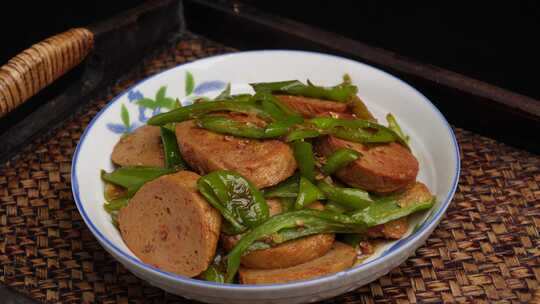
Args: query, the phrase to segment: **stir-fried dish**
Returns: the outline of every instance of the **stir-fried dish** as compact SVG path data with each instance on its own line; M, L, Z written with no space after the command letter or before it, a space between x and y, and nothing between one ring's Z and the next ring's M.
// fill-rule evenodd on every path
M214 100L203 99L152 117L146 125L123 137L115 146L111 158L117 168L111 172L103 172L101 177L105 183L105 205L126 244L142 261L165 271L209 281L248 284L280 283L313 278L338 272L351 267L373 252L373 240L400 240L409 230L408 215L432 208L435 199L423 183L416 181L419 165L408 144L409 139L391 114L387 114L385 125L377 121L357 95L357 88L346 75L342 83L332 87L324 87L298 81L288 81L250 84L255 94L230 95L230 85Z

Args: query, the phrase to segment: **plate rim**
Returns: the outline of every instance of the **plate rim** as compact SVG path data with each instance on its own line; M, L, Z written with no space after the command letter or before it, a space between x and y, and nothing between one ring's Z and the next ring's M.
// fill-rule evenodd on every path
M451 202L457 189L461 168L461 160L459 146L455 135L450 125L442 113L428 98L415 88L403 80L385 71L362 62L339 56L318 52L295 50L278 49L274 50L262 50L244 51L210 56L189 62L180 64L144 78L118 94L97 113L87 125L80 138L72 158L71 169L71 185L73 197L77 208L88 228L104 248L115 252L115 259L120 260L117 256L122 257L122 262L126 261L135 266L167 280L172 280L178 283L182 283L192 286L222 290L249 291L267 291L291 289L315 286L333 281L338 278L351 276L359 272L368 270L400 253L416 246L415 250L423 244L417 242L425 235L429 236L439 223ZM418 229L402 240L406 240L401 246L382 255L370 261L352 267L343 271L307 280L285 283L256 285L252 284L247 285L227 283L218 283L190 278L161 270L136 259L109 240L93 223L84 208L81 200L77 172L77 166L78 158L86 137L93 126L106 111L111 106L115 104L131 90L154 78L178 68L227 57L240 56L247 54L260 54L280 53L291 53L327 57L334 60L343 60L358 64L382 74L404 85L418 95L431 109L438 117L442 123L446 126L454 147L455 167L455 174L452 179L450 191L442 201L441 206L429 221L425 221Z

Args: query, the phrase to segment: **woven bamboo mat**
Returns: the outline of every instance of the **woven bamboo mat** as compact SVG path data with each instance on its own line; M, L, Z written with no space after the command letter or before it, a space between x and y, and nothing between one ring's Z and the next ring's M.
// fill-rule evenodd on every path
M460 129L455 129L462 153L462 173L458 191L445 217L425 245L402 265L373 283L347 294L328 301L325 303L440 303L444 302L505 303L532 302L536 288L540 288L540 157L506 146L495 141ZM82 221L73 201L70 188L70 170L71 158L81 134L91 119L108 101L140 79L181 63L233 50L190 34L173 43L144 62L116 85L104 98L94 101L73 119L67 120L61 128L36 140L11 161L0 167L0 282L41 302L55 303L192 303L153 287L133 276L103 250ZM540 291L535 298L540 302Z

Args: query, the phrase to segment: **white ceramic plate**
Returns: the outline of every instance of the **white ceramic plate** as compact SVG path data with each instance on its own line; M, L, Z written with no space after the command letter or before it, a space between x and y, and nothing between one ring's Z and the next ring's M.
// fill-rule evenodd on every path
M72 174L72 189L78 209L89 228L105 249L137 276L168 291L185 297L207 302L266 303L296 303L322 300L353 289L368 283L385 274L401 263L423 243L436 226L449 204L456 189L460 168L458 147L453 133L444 117L426 97L404 82L384 72L361 63L343 58L323 54L294 51L255 51L237 53L212 57L175 67L144 80L110 102L91 122L82 136L73 159ZM104 201L100 170L113 170L110 156L115 144L124 133L129 132L141 125L150 117L162 110L176 98L187 104L197 96L213 97L221 91L227 83L231 83L233 93L252 92L247 83L296 79L304 81L309 78L313 83L330 86L339 83L346 72L359 89L359 96L380 121L385 121L384 117L387 112L393 113L404 130L411 138L411 147L420 164L419 180L425 183L437 198L437 205L429 212L414 216L408 236L400 240L379 247L374 255L360 265L334 275L286 284L264 285L243 285L219 284L192 279L165 272L141 262L127 247L102 206ZM139 105L144 97L146 107Z

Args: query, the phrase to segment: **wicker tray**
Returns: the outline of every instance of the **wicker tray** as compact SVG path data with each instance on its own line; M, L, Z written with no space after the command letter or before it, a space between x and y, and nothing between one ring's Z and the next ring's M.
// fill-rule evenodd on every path
M540 301L540 278L540 157L499 143L493 140L456 128L456 133L462 152L462 171L458 192L440 225L422 247L402 265L378 280L355 291L325 302L327 303L390 303L495 302L506 303ZM166 293L136 278L104 251L82 221L73 201L70 185L71 158L81 134L93 116L115 95L126 89L140 79L181 63L234 50L188 33L154 55L125 77L102 98L94 101L73 118L66 121L62 127L38 138L16 157L0 167L0 282L41 302L50 303L190 303L190 301Z

